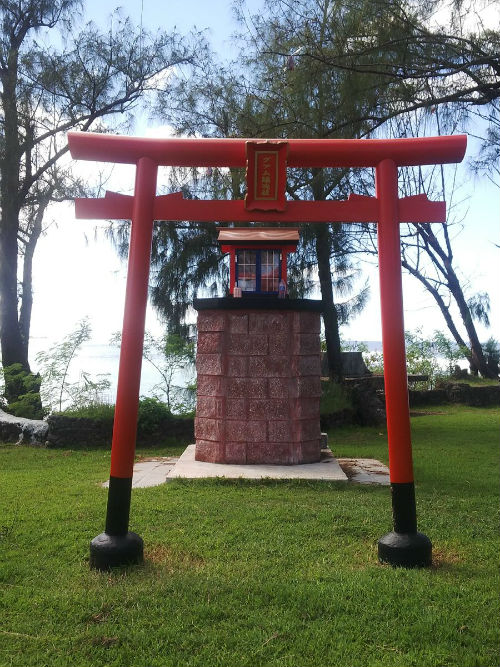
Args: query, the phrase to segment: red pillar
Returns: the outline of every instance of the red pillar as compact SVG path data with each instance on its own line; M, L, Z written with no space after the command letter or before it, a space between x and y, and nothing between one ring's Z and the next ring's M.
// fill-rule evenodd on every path
M141 561L143 557L143 543L141 538L128 530L133 470L135 451L145 320L148 293L150 260L153 226L153 211L156 192L157 164L147 157L138 159L136 171L135 191L131 230L124 315L111 456L111 467L105 532L97 536L91 543L91 566L100 569Z
M384 359L384 375L387 417L390 474L391 482L402 483L413 482L412 455L405 348L399 225L397 167L392 160L383 160L376 169L376 194L379 201L378 246L383 351Z
M122 336L111 460L111 475L120 478L132 477L134 458L144 334L149 281L150 258L152 241L154 200L156 191L157 165L148 158L141 158L137 165L133 214L131 229L125 304Z
M379 202L378 243L383 350L390 476L391 484L394 531L379 540L378 550L381 561L404 566L426 566L431 564L432 548L430 540L424 535L417 532L416 510L414 485L405 347L398 200L398 180L397 165L391 159L384 159L376 166L376 195Z

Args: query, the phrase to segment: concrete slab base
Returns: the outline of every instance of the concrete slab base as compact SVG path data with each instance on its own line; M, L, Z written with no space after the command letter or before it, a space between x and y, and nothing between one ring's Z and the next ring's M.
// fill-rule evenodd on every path
M159 457L138 461L134 464L132 484L132 488L145 488L159 485L165 483L168 475L179 459L179 457ZM102 485L107 488L109 485L109 480Z
M193 479L211 478L244 479L301 479L335 481L340 481L363 484L389 485L389 470L384 464L374 459L359 459L335 458L329 449L322 450L322 460L317 463L294 465L237 465L208 463L195 461L195 445L189 445L180 457L159 457L140 460L134 464L132 488L144 488L156 486L176 478ZM105 482L102 486L107 487L109 482Z
M191 479L220 477L230 479L262 479L266 478L279 479L301 479L339 481L347 481L347 477L340 467L330 450L322 450L322 460L317 463L290 465L281 465L251 464L247 465L221 464L201 462L195 460L195 445L191 445L186 448L175 466L168 474L167 479L180 478Z

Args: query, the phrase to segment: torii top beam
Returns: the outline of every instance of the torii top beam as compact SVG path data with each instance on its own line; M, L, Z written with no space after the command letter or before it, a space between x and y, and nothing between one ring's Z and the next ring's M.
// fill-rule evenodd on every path
M292 167L374 167L385 159L390 159L398 166L413 166L461 162L465 154L467 139L465 135L396 139L287 139L288 147L287 166ZM142 157L148 157L159 166L210 167L244 167L246 163L245 145L249 141L261 141L261 139L207 139L143 138L82 132L68 132L68 140L72 157L78 159L134 164Z

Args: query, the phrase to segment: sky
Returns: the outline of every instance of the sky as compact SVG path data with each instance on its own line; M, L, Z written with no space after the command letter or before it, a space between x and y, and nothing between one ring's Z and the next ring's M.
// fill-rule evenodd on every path
M73 204L59 204L51 210L51 223L45 236L37 246L34 267L34 304L32 324L32 360L37 351L62 338L86 315L90 318L93 329L93 345L106 345L112 333L122 328L126 267L103 234L107 222L75 220ZM499 208L499 190L485 178L474 177L466 162L473 155L474 147L471 140L465 163L458 168L460 177L466 184L462 191L464 202L457 213L463 220L463 229L454 241L455 258L463 278L469 281L473 292L488 291L491 299L491 329L479 328L480 338L500 337L500 289L498 236ZM143 27L171 29L175 25L181 34L193 28L206 29L215 49L226 55L234 45L231 35L236 26L232 19L231 3L227 0L171 0L161 3L156 0L128 0L123 2L121 11L139 24L142 18ZM412 277L404 276L403 281L406 330L422 327L427 335L438 329L444 329L444 321L433 301ZM373 265L362 264L370 283L371 297L365 311L341 331L345 340L381 340L381 334L377 268ZM86 17L106 28L108 15L118 6L115 0L86 0ZM108 187L120 192L129 192L133 186L134 167L115 168ZM168 134L168 129L141 117L132 132L138 136L160 136ZM146 328L158 333L163 329L152 309L148 308ZM93 174L96 165L80 163L78 168ZM252 6L258 8L259 0L252 0Z

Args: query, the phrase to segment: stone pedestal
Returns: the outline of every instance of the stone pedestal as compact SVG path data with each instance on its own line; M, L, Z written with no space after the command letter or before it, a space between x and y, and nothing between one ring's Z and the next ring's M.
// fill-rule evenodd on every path
M322 305L320 301L267 298L251 298L235 299L231 297L222 299L196 299L194 305L198 312L197 388L197 407L195 423L196 460L217 463L248 464L294 464L315 462L320 459L320 313Z

